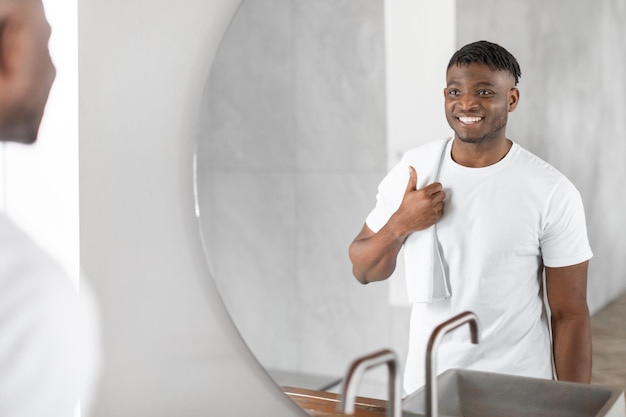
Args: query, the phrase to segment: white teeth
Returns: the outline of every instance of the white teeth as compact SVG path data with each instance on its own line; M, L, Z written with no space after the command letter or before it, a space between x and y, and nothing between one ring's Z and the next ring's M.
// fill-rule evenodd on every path
M459 117L459 119L462 123L467 124L473 124L482 120L482 117Z

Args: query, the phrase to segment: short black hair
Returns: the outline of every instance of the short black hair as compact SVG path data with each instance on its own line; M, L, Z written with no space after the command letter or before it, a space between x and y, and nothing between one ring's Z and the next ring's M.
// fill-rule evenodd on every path
M511 53L501 46L497 44L482 40L464 46L453 54L449 62L447 69L454 65L461 66L465 66L474 63L478 63L485 64L493 70L501 70L508 71L515 79L515 85L517 85L521 76L521 71L518 63L516 59Z

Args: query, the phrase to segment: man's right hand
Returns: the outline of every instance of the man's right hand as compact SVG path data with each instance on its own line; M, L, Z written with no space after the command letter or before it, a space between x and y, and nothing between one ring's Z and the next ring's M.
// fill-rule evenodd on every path
M413 166L409 166L409 178L403 198L399 208L390 220L403 229L406 236L413 232L423 230L431 226L440 220L443 214L445 194L441 183L437 182L428 185L418 190L417 187L417 174Z
M376 234L365 224L359 234L351 244L349 253L353 266L353 273L359 282L366 284L370 282L385 280L392 274L395 269L398 254L407 236L413 232L423 230L434 224L442 217L443 213L445 194L440 183L433 183L417 190L417 173L413 167L409 167L409 180L400 206L385 225Z

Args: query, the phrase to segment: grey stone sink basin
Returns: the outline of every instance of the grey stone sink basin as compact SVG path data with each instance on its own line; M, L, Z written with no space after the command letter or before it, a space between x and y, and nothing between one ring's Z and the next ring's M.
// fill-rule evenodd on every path
M499 374L457 369L451 369L438 376L439 402L439 417L559 417L563 416L580 417L604 416L609 417L626 417L626 408L623 391L613 388ZM426 407L425 402L425 386L404 399L402 404L403 416L424 416Z

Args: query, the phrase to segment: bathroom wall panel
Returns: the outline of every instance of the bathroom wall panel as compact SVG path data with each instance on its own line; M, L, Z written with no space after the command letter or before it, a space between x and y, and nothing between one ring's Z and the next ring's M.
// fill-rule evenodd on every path
M294 61L295 137L297 144L298 167L302 170L361 171L386 169L380 155L386 152L384 61L384 23L383 0L358 1L343 0L339 1L296 1L294 11L294 40L293 57Z
M295 211L296 200L293 175L273 172L212 172L200 181L204 184L210 182L212 191L206 201L201 202L203 209L203 231L214 275L221 278L219 282L220 293L239 331L261 363L271 368L290 369L297 365L299 323L298 316L292 313L299 310L298 306L296 249L293 243L297 230Z
M364 286L358 283L352 274L347 248L362 226L366 213L364 209L374 203L372 193L380 179L379 174L307 172L298 175L298 197L297 270L299 310L302 338L302 369L309 372L320 372L342 375L348 363L359 354L364 354L388 346L396 346L390 338L391 311L387 300L388 283L380 283Z
M245 7L241 7L222 39L218 57L214 62L211 71L213 81L209 86L211 93L208 98L207 109L203 113L201 136L205 138L199 145L206 160L200 161L199 167L203 169L220 170L291 170L295 167L296 145L294 134L294 60L291 53L294 32L291 0L246 1Z

